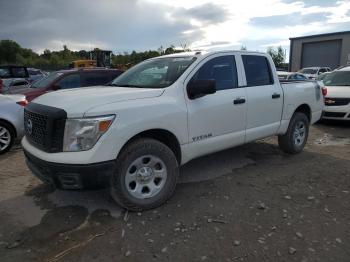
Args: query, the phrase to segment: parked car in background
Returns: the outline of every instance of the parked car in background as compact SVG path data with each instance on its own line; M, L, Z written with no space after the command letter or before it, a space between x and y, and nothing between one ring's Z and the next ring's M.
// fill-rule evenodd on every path
M297 81L308 80L308 79L304 74L296 72L291 72L277 71L277 73L279 80L293 80Z
M22 144L29 169L43 181L64 189L76 189L104 184L110 187L111 195L116 202L128 209L136 211L154 208L166 202L174 192L179 175L179 167L194 158L271 136L277 135L280 148L287 153L296 154L302 151L307 141L309 126L320 119L324 105L322 91L316 81L291 82L279 83L272 57L264 53L241 51L214 51L212 52L190 52L163 56L147 60L133 67L117 78L107 87L94 87L54 92L41 96L27 106L24 113L25 133Z
M39 69L31 68L26 69L28 70L29 76L29 80L31 83L40 79L44 77L45 76L46 76L45 72L44 72Z
M2 66L0 66L0 95L2 92L3 94L2 89L4 85L3 83L5 79L18 79L27 80L29 77L29 75L26 67L22 66L6 65Z
M0 154L4 154L5 152L9 151L15 141L21 139L23 135L24 131L23 124L23 109L28 103L24 95L0 95Z
M23 66L7 65L3 66L0 66L0 79L17 78L23 78L27 79L29 78L29 74L27 68Z
M9 78L7 79L3 79L0 91L0 94L9 94L16 93L16 90L20 90L27 89L31 86L30 85L29 81L23 78Z
M28 88L16 90L15 93L24 94L29 102L35 98L45 93L58 90L92 86L100 85L104 85L110 82L120 75L122 71L114 69L106 69L98 68L94 69L88 68L78 69L64 70L51 73L50 74L35 82Z
M310 79L314 79L319 75L323 73L329 72L332 70L328 67L308 67L300 70L298 72L303 74L307 76Z
M350 66L337 70L336 70L326 75L322 82L327 89L327 94L325 97L325 106L323 114L323 119L330 119L350 121Z

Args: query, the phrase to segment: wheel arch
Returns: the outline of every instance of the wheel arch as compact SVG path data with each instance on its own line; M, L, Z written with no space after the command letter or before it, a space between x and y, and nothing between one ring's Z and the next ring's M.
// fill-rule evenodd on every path
M16 139L17 137L17 131L15 126L9 121L3 118L0 118L0 122L3 122L11 126L14 132L15 136Z
M151 138L163 143L169 147L171 149L175 156L179 164L181 164L182 153L181 152L181 147L178 138L171 132L165 129L159 128L155 129L150 129L140 132L129 139L127 140L121 148L118 154L119 155L130 143L136 139L143 138Z
M312 115L311 113L311 109L309 105L307 104L302 104L300 105L295 109L294 114L298 112L300 113L304 113L307 117L309 121L310 124L311 122Z

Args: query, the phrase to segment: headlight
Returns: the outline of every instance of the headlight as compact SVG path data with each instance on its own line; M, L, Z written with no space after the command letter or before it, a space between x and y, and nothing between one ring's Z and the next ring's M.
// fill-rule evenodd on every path
M108 129L112 123L115 117L114 115L110 115L106 116L96 117L91 118L69 119L66 120L64 135L63 147L63 151L83 151L91 149L95 145L98 140Z

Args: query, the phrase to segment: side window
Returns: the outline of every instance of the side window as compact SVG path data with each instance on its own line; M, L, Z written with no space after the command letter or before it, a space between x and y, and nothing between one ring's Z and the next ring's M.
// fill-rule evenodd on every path
M228 56L222 56L214 58L205 63L196 73L190 81L201 80L216 80L216 90L222 90L236 88L238 87L238 81L236 65L234 55Z
M321 68L318 73L319 74L321 74L327 72L327 69L325 68Z
M12 86L19 86L25 85L29 84L25 81L16 81L12 83Z
M9 69L4 68L0 68L0 77L10 77L11 75L10 71L9 70Z
M71 74L64 77L57 83L60 87L60 89L63 89L76 88L81 86L80 79L80 78L79 74Z
M23 78L21 77L25 78L27 76L26 73L25 69L20 67L16 68L18 67L14 67L13 69L12 67L12 70L14 77Z
M244 66L246 77L247 82L247 86L254 86L271 85L274 83L271 70L268 59L267 58L263 56L251 55L242 55L242 58Z
M86 86L103 85L107 84L110 80L109 75L105 73L101 72L94 72L92 73L88 73L82 74L83 80L83 85Z

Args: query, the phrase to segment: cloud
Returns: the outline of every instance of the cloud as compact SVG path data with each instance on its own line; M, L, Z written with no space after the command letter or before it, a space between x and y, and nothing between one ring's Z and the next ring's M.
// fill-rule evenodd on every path
M96 1L90 0L25 0L0 0L0 39L12 39L18 42L24 47L31 48L37 51L42 51L46 48L53 50L62 49L62 45L66 44L70 49L90 49L97 47L108 49L117 52L137 50L157 49L160 45L164 46L186 44L194 48L205 48L216 47L227 48L245 46L249 49L266 51L266 45L280 43L287 44L289 37L348 30L350 21L350 1L280 0L246 0L242 1L222 0L211 1L207 0L103 0Z
M193 18L202 23L216 23L224 13L221 8L213 5L185 10L188 16L173 16L169 19L167 6L136 0L124 1L101 0L93 3L82 0L71 1L67 0L54 0L50 1L40 0L29 0L25 1L15 0L8 1L2 0L0 12L0 23L2 27L0 34L0 39L10 38L15 40L24 46L39 50L46 48L57 49L63 44L67 44L69 48L75 49L99 47L112 49L113 51L154 49L160 46L177 45L181 43L191 43L203 37L203 31L191 22ZM179 13L181 8L176 8L170 13ZM211 12L206 11L206 7L211 7Z
M324 1L316 0L301 0L297 1L293 0L285 0L282 2L289 3L299 3L306 7L318 6L323 7L327 7L332 6L333 3L334 5L334 1L322 0Z
M211 3L207 3L202 5L185 10L180 10L183 12L184 16L187 16L192 18L202 23L203 24L216 24L221 23L227 20L229 15L229 14L228 10L221 6L215 5ZM179 15L179 12L176 13Z
M263 17L256 17L251 19L250 21L251 25L261 27L271 27L276 28L276 25L291 26L299 25L303 25L307 26L311 23L320 22L322 22L328 19L328 17L333 13L327 12L318 13L315 13L304 15L299 14L301 13L292 13L288 15L282 15Z

